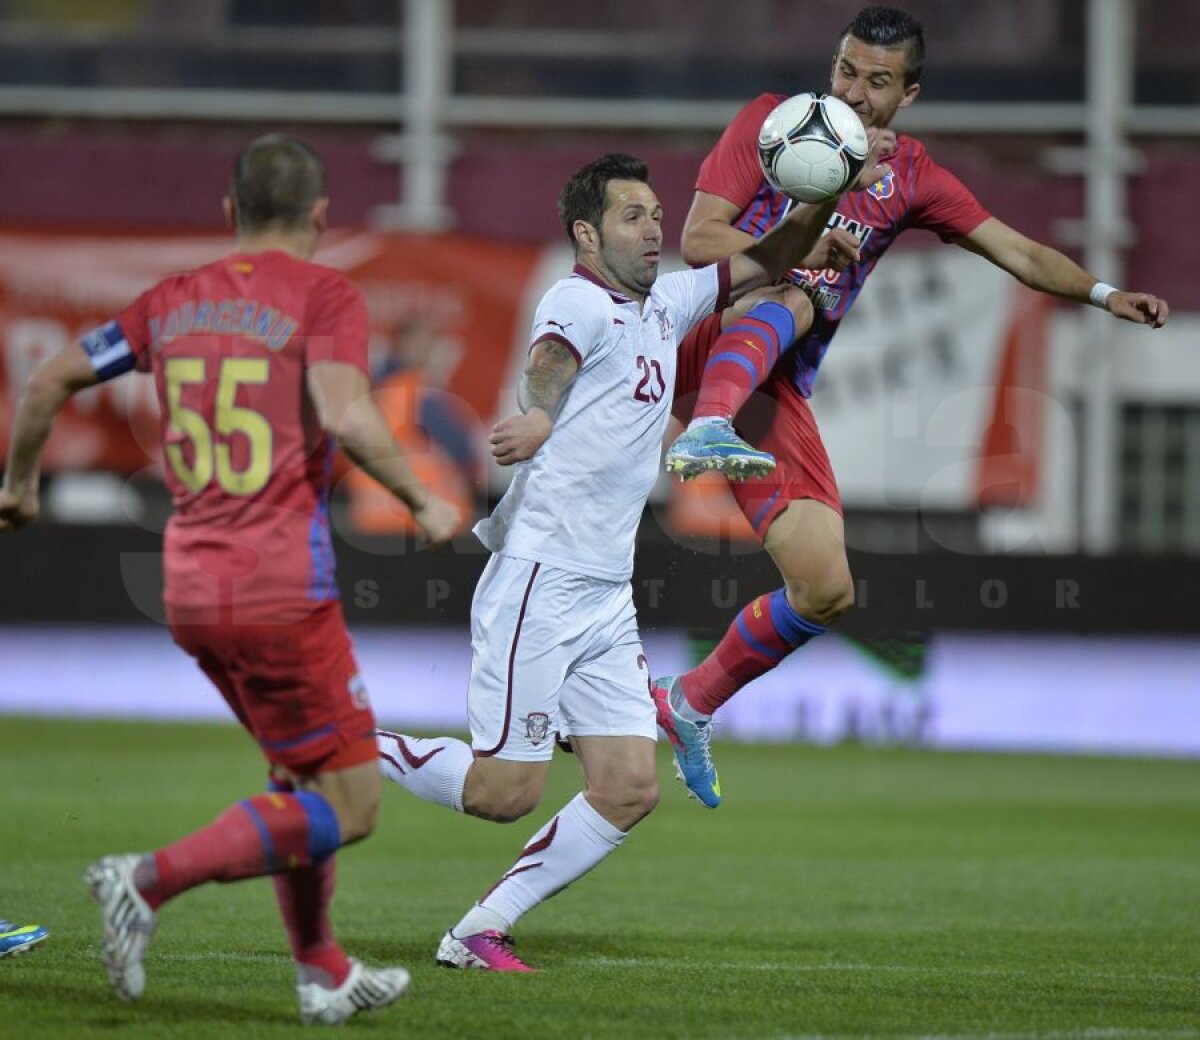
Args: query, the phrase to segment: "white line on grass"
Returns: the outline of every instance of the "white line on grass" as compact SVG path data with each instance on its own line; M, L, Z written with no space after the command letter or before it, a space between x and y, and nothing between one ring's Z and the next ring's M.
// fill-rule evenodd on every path
M1193 1040L1200 1035L1196 1030L1164 1030L1092 1027L1079 1030L1045 1032L929 1034L887 1035L886 1040L1029 1040L1034 1037L1038 1040ZM771 962L702 962L693 966L712 970L788 973L886 972L909 974L954 974L972 976L1027 976L1033 973L1019 970L926 968L904 965L838 964L802 964ZM165 961L191 962L214 961L272 963L291 963L285 954L214 951L159 954L156 958ZM665 958L625 958L598 956L581 959L586 963L602 967L648 969L679 968L679 961ZM1124 974L1093 972L1056 972L1077 977L1128 981L1140 980L1190 982L1200 981L1200 977L1156 974ZM847 1034L788 1034L777 1036L774 1040L837 1040ZM873 1040L869 1035L854 1034L854 1040Z
M1044 969L1034 972L1018 969L985 969L928 967L908 965L882 965L847 963L805 964L774 962L686 962L665 958L626 958L599 956L585 959L601 967L626 967L642 969L698 968L728 971L787 973L893 973L939 975L960 975L974 977L1071 977L1101 980L1200 983L1200 975L1176 975L1157 973L1117 973L1080 970Z
M1032 1034L1028 1032L1018 1033L954 1034L921 1035L910 1040L1030 1040L1034 1038L1038 1040L1129 1040L1133 1038L1140 1040L1188 1040L1197 1036L1195 1030L1158 1030L1114 1027L1110 1028L1094 1027L1078 1030L1057 1030Z
M153 954L155 960L191 962L218 961L272 963L291 963L291 958L284 954L217 951L208 952L158 953Z
M933 1034L886 1034L886 1040L1192 1040L1200 1034L1193 1030L1150 1030L1146 1029L1113 1027L1109 1028L1090 1028L1068 1031L1057 1030L1046 1032ZM772 1040L837 1040L850 1034L785 1034ZM854 1040L873 1040L872 1035L852 1034Z
M623 968L660 970L675 968L714 970L732 972L809 973L888 973L934 975L959 975L971 977L1071 977L1096 980L1200 983L1200 975L1176 975L1157 973L1120 973L1045 969L1034 972L1017 969L978 969L847 963L805 964L777 962L712 962L708 961L686 962L665 958L601 956L581 958L583 962L604 968ZM156 956L160 960L192 962L210 961L291 963L285 954L218 951L202 952L166 953ZM1108 1036L1197 1036L1195 1032L1187 1033L1106 1033L1101 1029L1085 1035L1101 1040ZM1082 1032L1062 1036L1085 1036ZM933 1036L928 1040L942 1040Z

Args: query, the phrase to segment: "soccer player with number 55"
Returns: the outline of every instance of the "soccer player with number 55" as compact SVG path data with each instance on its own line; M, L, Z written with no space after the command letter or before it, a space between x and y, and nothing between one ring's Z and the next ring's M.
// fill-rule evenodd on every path
M364 297L342 273L311 263L328 209L322 161L300 141L272 134L252 142L237 160L225 209L237 237L235 252L220 261L161 281L108 323L40 366L31 376L17 407L0 507L0 530L18 529L37 517L39 459L56 417L70 394L135 369L153 374L161 407L166 481L175 502L164 543L165 603L172 636L213 682L271 763L271 790L230 807L207 827L150 854L104 857L85 876L104 918L104 964L119 997L136 1001L145 987L143 960L160 905L198 884L271 874L296 963L301 1017L306 1022L338 1024L359 1011L385 1006L406 990L409 975L401 968L373 970L345 956L328 922L337 848L368 836L374 826L380 794L373 716L345 628L335 577L328 511L330 463L334 444L409 507L422 530L434 543L452 536L458 512L417 481L369 394L366 372L368 329Z

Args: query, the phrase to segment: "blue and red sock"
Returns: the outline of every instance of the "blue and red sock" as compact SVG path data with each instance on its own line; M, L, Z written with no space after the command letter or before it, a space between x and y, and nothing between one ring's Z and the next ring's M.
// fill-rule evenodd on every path
M680 677L681 686L688 703L699 712L711 715L735 693L749 682L772 669L794 650L825 631L823 627L803 617L788 602L783 588L759 597L742 609L712 653L698 666Z
M704 369L692 422L706 418L721 418L732 422L733 418L753 393L767 378L783 350L790 346L796 335L795 319L790 310L776 301L769 300L760 303L722 333L713 345Z
M339 822L331 805L319 794L312 792L288 793L275 792L253 796L228 808L207 826L154 853L155 880L142 891L151 908L156 908L175 895L208 881L228 882L311 866L330 857L341 843Z
M328 912L334 889L336 849L340 846L340 827L333 809L322 796L313 792L295 793L290 784L272 779L270 793L251 797L227 809L208 826L153 854L153 880L138 888L153 910L182 892L208 881L228 882L274 873L275 891L295 959L307 976L330 986L340 985L349 974L350 963L333 934Z

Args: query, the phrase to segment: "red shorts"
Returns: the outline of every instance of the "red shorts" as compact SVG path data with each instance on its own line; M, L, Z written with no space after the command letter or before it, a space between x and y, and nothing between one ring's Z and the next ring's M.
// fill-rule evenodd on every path
M754 447L773 453L778 465L769 477L729 483L738 506L760 538L764 538L771 523L792 501L806 499L820 501L841 514L842 507L836 481L814 417L807 401L785 375L773 373L736 416L737 431ZM673 414L684 423L690 419L710 350L721 333L721 315L717 313L701 321L686 335L679 348Z
M243 726L254 736L269 762L303 774L347 768L376 758L375 719L359 674L339 601L321 605L300 620L287 624L221 623L193 623L180 610L167 606L168 625L175 642L198 662L199 667L217 687Z

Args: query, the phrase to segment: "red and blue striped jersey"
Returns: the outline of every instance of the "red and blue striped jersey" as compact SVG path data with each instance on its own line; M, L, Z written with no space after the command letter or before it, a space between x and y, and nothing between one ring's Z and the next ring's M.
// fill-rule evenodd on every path
M847 192L838 203L828 226L849 231L859 240L861 258L842 272L795 269L790 278L807 292L814 303L814 325L776 363L804 395L810 397L817 372L842 318L849 310L876 263L903 230L914 228L933 231L946 242L967 235L990 216L960 180L930 159L922 144L909 136L899 135L896 154L887 160L892 172L865 191ZM786 95L763 94L743 108L702 163L695 189L718 196L741 208L733 226L758 238L785 217L792 202L766 181L757 156L757 139L763 120Z
M161 406L165 480L175 507L164 536L165 601L174 608L213 616L209 620L288 620L338 596L329 521L330 474L333 446L319 425L307 385L308 368L323 362L340 362L367 371L368 315L362 293L340 272L275 251L234 255L196 270L165 279L139 297L112 322L86 335L81 343L102 380L136 368L153 374Z

